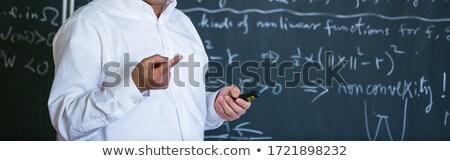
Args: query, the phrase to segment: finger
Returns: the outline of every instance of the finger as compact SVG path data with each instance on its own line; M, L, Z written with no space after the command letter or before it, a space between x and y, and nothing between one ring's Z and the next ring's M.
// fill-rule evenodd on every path
M218 114L225 120L227 121L231 121L234 119L232 118L226 114L225 110L224 112L224 108L221 104L220 101L224 100L223 99L222 95L221 97L220 95L217 99L216 103L218 108L217 108L219 112Z
M226 100L222 97L223 98L219 99L219 102L223 109L225 113L226 114L234 120L234 119L238 118L238 114L227 104Z
M240 98L238 98L237 100L236 98L236 103L240 106L247 110L248 109L250 108L251 104L251 102L248 102Z
M230 95L234 98L238 98L240 94L240 90L237 86L233 85L231 85L230 87L229 85L229 89Z
M232 121L233 119L227 115L223 109L224 108L220 105L219 100L223 99L222 95L221 97L220 95L217 99L216 103L215 101L215 106L218 114L221 118L227 121Z
M234 111L236 113L240 116L244 114L246 111L246 109L242 107L237 104L236 103L231 97L227 96L226 95L225 99L228 104Z
M159 79L155 79L155 82L160 86L163 88L167 88L167 84L170 79L170 70L171 66L175 65L180 62L180 61L183 57L181 55L177 55L172 59L166 62L162 62L160 66L156 67L155 65L155 69L153 71L153 78L161 78Z
M170 72L164 73L162 71L162 66L159 67L149 71L152 77L151 78L153 82L153 86L152 87L156 89L164 89L168 87L168 85L170 78Z
M177 54L173 59L169 60L168 64L170 69L172 67L174 66L180 62L183 58L183 57L184 56L180 55Z
M170 60L166 63L161 64L161 69L160 69L162 73L167 73L170 69L172 67L179 63L183 57L181 55L177 55L172 59Z
M153 55L144 59L143 61L146 63L152 64L156 66L158 66L163 63L168 61L168 58L166 57L164 57L158 54L154 54L156 55ZM150 67L152 67L151 65Z

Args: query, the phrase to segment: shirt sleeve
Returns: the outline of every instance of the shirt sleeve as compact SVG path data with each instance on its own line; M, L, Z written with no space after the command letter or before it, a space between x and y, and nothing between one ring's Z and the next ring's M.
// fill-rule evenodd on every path
M123 74L124 67L119 64L113 64L108 68L101 59L102 51L102 46L100 33L92 22L84 19L72 19L62 26L60 30L55 37L53 44L54 46L53 50L55 65L55 76L48 102L50 115L52 123L61 138L65 140L86 140L95 135L98 130L112 122L121 118L136 105L141 102L144 98L131 79L131 73ZM102 71L110 69L118 71L113 79L117 84L106 87L102 85L105 75Z

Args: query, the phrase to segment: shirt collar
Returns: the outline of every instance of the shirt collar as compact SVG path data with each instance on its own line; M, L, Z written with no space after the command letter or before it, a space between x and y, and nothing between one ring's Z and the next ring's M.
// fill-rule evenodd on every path
M175 0L167 0L165 5L164 6L163 10L159 18L160 20L167 21L168 18L175 8L177 4L177 1ZM156 17L156 15L155 15L152 7L148 4L142 0L134 0L132 1L138 2L139 6L141 9L142 14L150 14Z

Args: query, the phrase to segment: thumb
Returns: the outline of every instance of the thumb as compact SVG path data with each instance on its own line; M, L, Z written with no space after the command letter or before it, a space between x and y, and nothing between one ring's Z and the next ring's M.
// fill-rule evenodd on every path
M231 96L234 98L238 98L240 94L241 93L239 88L237 86L233 85L231 85L229 89L231 89L229 91Z

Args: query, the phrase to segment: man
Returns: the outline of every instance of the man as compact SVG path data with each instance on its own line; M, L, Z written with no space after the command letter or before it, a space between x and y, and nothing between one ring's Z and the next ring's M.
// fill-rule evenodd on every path
M181 12L175 8L177 2L173 0L96 0L80 9L63 25L55 36L54 43L55 76L49 100L49 109L52 122L58 133L57 140L203 140L203 131L220 127L224 120L231 121L237 119L250 107L250 103L238 98L240 91L236 86L228 86L217 92L206 92L203 77L205 73L202 67L209 62L200 38L189 18ZM181 61L199 63L192 73L186 68L180 67L178 72L171 68ZM137 66L126 62L140 62ZM201 83L190 83L192 78Z

